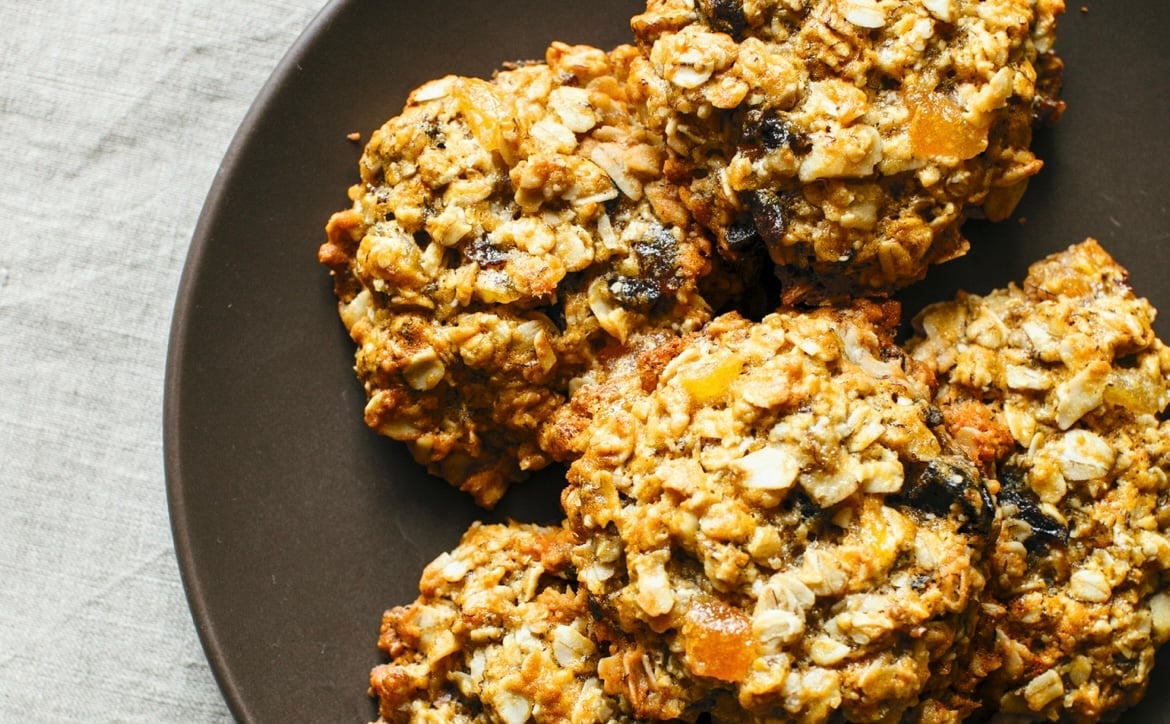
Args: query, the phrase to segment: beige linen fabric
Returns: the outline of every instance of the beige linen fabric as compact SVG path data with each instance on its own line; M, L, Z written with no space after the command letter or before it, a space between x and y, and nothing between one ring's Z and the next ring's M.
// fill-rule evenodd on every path
M179 580L166 508L161 429L165 356L175 291L201 205L237 126L276 64L324 4L324 0L161 0L133 3L104 0L0 0L0 721L218 721L231 719L200 648Z

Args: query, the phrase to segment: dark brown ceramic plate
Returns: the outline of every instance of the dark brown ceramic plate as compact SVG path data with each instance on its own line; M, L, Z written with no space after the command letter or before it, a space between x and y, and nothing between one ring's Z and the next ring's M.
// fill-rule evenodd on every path
M498 0L494 2L342 0L329 4L286 57L248 115L210 192L180 285L169 354L165 412L166 468L176 550L193 615L209 660L232 712L242 721L368 721L376 711L366 692L367 673L380 659L375 644L382 609L414 598L422 565L455 543L472 519L551 521L557 517L558 475L552 472L514 489L489 516L456 491L424 475L399 445L373 435L360 421L364 397L351 372L353 348L336 315L328 274L314 259L328 214L347 205L345 190L355 179L360 146L345 138L353 130L367 134L399 110L410 88L446 73L486 75L505 61L538 57L551 39L608 46L629 40L628 18L642 6L641 0ZM1012 221L968 227L976 245L970 256L944 266L903 296L909 308L951 296L960 286L980 293L1022 276L1028 262L1093 234L1131 271L1134 286L1167 313L1159 322L1160 336L1170 339L1170 51L1170 12L1161 0L1109 1L1071 7L1062 21L1059 47L1067 63L1065 96L1070 108L1058 129L1042 133L1036 143L1047 164ZM1146 703L1125 721L1170 722L1170 664L1161 665Z

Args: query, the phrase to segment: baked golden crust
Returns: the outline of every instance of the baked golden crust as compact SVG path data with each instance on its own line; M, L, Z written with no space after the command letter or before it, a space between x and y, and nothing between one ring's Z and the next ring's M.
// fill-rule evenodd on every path
M606 694L597 670L602 657L585 595L576 591L568 556L573 537L563 528L516 524L488 525L474 524L455 549L438 557L423 571L418 601L386 611L378 644L392 661L371 671L371 693L379 698L380 721L449 724L549 722L580 724L630 721L622 696Z
M1021 285L928 307L904 352L892 342L897 310L855 297L887 295L967 249L959 225L970 216L1005 219L1042 163L1029 149L1034 124L1059 117L1059 61L1051 50L1060 0L652 0L631 23L639 46L604 50L554 43L541 63L515 64L488 80L450 76L426 84L369 140L349 208L332 216L318 257L334 274L341 318L357 346L355 368L368 396L365 421L378 432L406 443L418 461L491 508L513 481L554 460L570 462L563 527L475 524L456 548L426 567L417 601L385 612L379 645L391 660L371 671L370 686L386 722L615 722L712 718L715 722L956 721L984 713L1011 720L1100 721L1135 703L1144 693L1156 648L1170 639L1170 372L1170 352L1153 333L1154 310L1128 288L1125 271L1091 240L1035 264ZM746 310L765 249L783 285L780 310L754 322L724 308ZM805 301L838 305L798 312Z
M371 678L387 721L498 721L495 699L518 721L565 721L567 701L579 701L570 721L693 720L704 711L716 722L847 721L957 722L984 714L1011 721L1095 721L1114 717L1143 695L1156 648L1170 639L1170 424L1159 419L1170 399L1170 352L1151 330L1154 310L1131 292L1123 270L1092 240L1033 265L1022 285L931 306L915 319L920 333L900 353L891 340L897 316L892 304L777 312L756 323L724 314L697 331L650 330L611 347L576 384L572 402L559 408L564 455L574 457L563 498L567 528L475 526L459 548L427 567L419 601L386 614L381 644L393 659ZM581 658L560 660L555 655L562 630L548 623L570 626Z
M589 428L583 456L572 464L562 499L569 526L583 541L571 554L581 583L614 626L640 641L656 636L667 643L679 692L692 697L704 692L719 719L823 721L835 715L861 721L892 720L916 702L933 668L946 667L967 636L971 603L984 584L981 552L994 526L994 510L972 464L950 451L932 428L926 388L908 376L890 336L888 311L869 303L850 308L776 313L755 324L734 315L720 316L702 330L648 350L669 349L668 357L611 365ZM633 701L636 716L653 717ZM638 678L634 664L623 675Z
M625 79L638 50L626 45L608 53L594 48L555 43L543 62L512 67L490 81L450 76L415 89L402 113L373 134L361 159L361 182L350 189L353 207L332 216L318 257L333 270L342 319L357 345L356 370L367 391L366 421L380 433L406 442L419 461L490 508L513 480L550 462L536 442L538 428L566 398L568 381L591 366L596 348L647 327L690 329L710 317L710 306L743 284L737 275L714 280L710 244L663 177L664 139L640 126L627 98Z
M511 67L490 81L449 76L417 88L400 115L375 132L365 150L351 208L333 215L318 257L334 271L342 319L358 347L355 367L367 393L366 422L381 433L406 443L418 461L490 508L513 481L547 464L557 453L541 445L542 427L567 400L569 381L589 371L600 348L653 328L695 329L716 311L755 295L764 253L744 248L764 239L790 302L857 293L884 293L920 277L928 266L965 250L957 228L968 207L979 206L991 217L1005 216L1040 163L1028 150L1033 110L1045 103L1059 63L1050 53L1059 0L930 0L921 4L868 0L762 2L655 0L632 23L643 50L624 45L612 51L555 43L543 62ZM712 232L724 254L713 254Z
M1042 162L1029 150L1034 119L1055 120L1062 106L1053 97L1061 65L1052 52L1056 17L1065 9L1061 0L652 0L631 23L644 54L630 70L648 125L663 130L672 153L667 175L684 188L682 198L697 218L717 234L722 251L731 254L763 239L786 284L786 301L889 291L921 278L929 265L963 254L967 246L959 227L969 214L1006 219Z
M1130 290L1125 270L1091 239L1033 265L1022 285L929 307L915 321L921 335L909 343L910 354L937 379L935 400L956 440L998 478L1003 526L991 554L991 574L981 617L981 641L954 686L954 696L1019 719L1097 721L1137 702L1145 688L1156 648L1170 639L1170 478L1170 426L1158 418L1170 400L1170 351L1154 336L1154 309Z

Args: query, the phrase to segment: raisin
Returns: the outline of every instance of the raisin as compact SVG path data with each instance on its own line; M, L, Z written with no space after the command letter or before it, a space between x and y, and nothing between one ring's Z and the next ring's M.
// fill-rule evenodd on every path
M818 505L801 489L796 489L787 496L786 504L804 520L810 522L812 528L820 527L829 516L825 509Z
M927 409L925 422L928 427L934 428L943 424L945 420L941 411L935 406L931 405Z
M741 144L751 146L762 146L765 150L770 152L786 148L798 153L807 153L812 147L805 134L792 130L787 121L775 113L756 110L750 110L744 116L741 133Z
M705 17L709 26L718 31L739 39L747 25L743 7L742 0L699 0L699 10Z
M655 281L664 286L671 286L671 282L674 278L677 261L678 241L670 230L659 224L654 224L649 234L632 245L634 253L637 257L643 278Z
M985 535L990 533L994 520L994 501L971 463L956 457L948 459L938 458L924 464L913 464L907 467L909 474L902 491L891 501L936 516L956 516L965 521L964 529Z
M749 193L748 200L756 230L761 238L769 245L780 246L787 231L790 201L786 195L778 193L772 190L757 190Z
M446 144L446 135L441 126L436 120L429 120L421 124L421 129L430 141L439 149L444 149Z
M678 243L673 233L661 224L655 224L649 233L632 245L640 270L640 276L611 275L608 280L611 293L625 305L646 308L670 296L679 289L680 281L676 272Z
M608 285L611 293L624 305L639 308L644 308L652 305L663 297L663 289L654 279L636 278L622 275L618 275L611 278Z
M727 249L733 252L741 252L747 250L760 241L760 238L755 225L751 218L746 218L738 221L728 226L724 232L724 242Z
M1067 526L1050 517L1040 509L1039 501L1027 488L1022 471L1008 468L1000 472L1002 487L998 497L1006 516L1025 522L1031 528L1032 534L1023 542L1029 553L1041 553L1054 545L1064 546L1068 543L1069 533Z

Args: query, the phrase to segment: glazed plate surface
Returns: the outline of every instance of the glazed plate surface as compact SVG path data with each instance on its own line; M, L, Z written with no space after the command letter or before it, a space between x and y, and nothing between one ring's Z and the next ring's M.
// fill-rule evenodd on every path
M538 58L553 39L608 47L632 40L627 20L643 6L636 0L500 0L496 2L339 0L328 5L286 56L241 126L207 199L180 286L169 353L165 418L167 481L176 548L193 615L213 670L234 715L241 721L370 721L377 712L366 692L368 670L382 660L375 644L382 610L414 599L421 568L441 551L452 548L472 520L556 522L561 472L552 469L512 489L495 511L486 514L462 494L424 473L400 445L375 435L361 421L364 394L352 373L353 347L337 316L330 278L315 257L329 214L347 206L346 188L356 181L361 144L346 139L354 131L364 138L400 109L412 87L448 73L485 77L508 61ZM1012 220L995 225L969 223L973 252L936 270L901 296L909 313L962 289L982 293L1022 277L1029 262L1093 235L1131 272L1133 287L1165 312L1156 325L1161 338L1170 340L1170 50L1170 9L1160 0L1071 5L1060 25L1058 49L1066 64L1064 97L1070 107L1058 127L1040 132L1034 146L1046 163ZM1148 698L1125 722L1170 722L1170 651L1162 651Z

